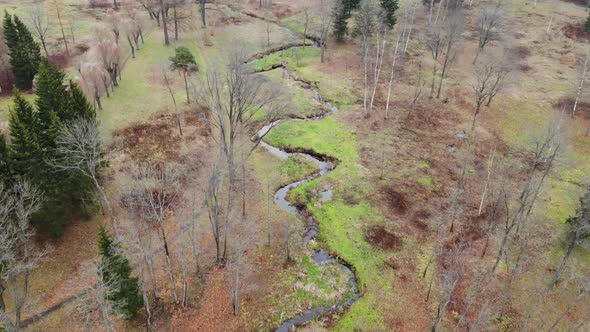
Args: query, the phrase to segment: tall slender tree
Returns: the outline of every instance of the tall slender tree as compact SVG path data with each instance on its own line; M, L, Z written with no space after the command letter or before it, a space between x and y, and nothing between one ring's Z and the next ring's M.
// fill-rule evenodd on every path
M112 288L108 294L107 299L111 304L114 312L122 315L127 319L132 319L136 317L139 309L143 307L143 299L139 285L139 279L135 277L131 277L132 270L128 259L123 255L120 244L114 241L104 228L99 229L99 253L101 257L100 266L98 270L101 279Z
M12 16L5 11L3 25L5 41L8 48L9 61L16 80L15 84L17 88L25 90L31 89L33 84L33 80L37 72L41 58L39 45L35 42L31 33L24 23L16 15Z

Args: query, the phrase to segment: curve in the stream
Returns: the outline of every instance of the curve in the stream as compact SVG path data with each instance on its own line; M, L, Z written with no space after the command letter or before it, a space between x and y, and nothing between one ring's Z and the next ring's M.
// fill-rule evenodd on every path
M302 156L316 165L320 170L307 178L293 182L277 190L274 196L274 203L283 210L299 217L305 223L307 231L302 240L306 246L318 233L317 223L311 215L304 210L290 204L287 199L288 192L312 180L325 175L335 169L336 164L328 159L312 151L306 152L293 152L273 146L261 139L259 144L271 154L282 159L286 159L290 156ZM356 278L352 268L345 261L332 257L321 249L314 252L313 259L318 265L334 262L349 276L349 284L354 295L344 301L336 303L331 306L320 306L312 308L282 323L276 332L287 332L292 328L306 324L326 314L331 313L350 306L359 299L360 295ZM257 72L280 69L284 72L283 76L298 82L303 87L312 90L317 101L325 106L329 110L321 115L304 119L296 118L288 118L275 121L261 128L256 134L256 138L265 137L277 124L287 121L315 121L320 120L338 111L337 107L323 99L319 93L309 85L293 76L285 65L278 65L266 70L261 70ZM328 201L331 197L331 192L327 192L322 195L322 199Z

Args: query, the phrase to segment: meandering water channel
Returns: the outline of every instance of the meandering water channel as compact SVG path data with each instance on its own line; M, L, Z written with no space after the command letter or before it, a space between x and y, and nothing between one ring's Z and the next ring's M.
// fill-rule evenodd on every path
M283 210L297 216L306 226L306 233L303 238L304 246L316 237L319 225L310 213L291 204L287 199L289 192L298 187L312 180L327 174L335 169L336 164L324 157L320 157L317 153L290 152L270 144L262 139L260 145L271 154L284 160L292 156L302 156L317 166L320 170L309 177L295 181L277 190L274 196L274 203ZM321 248L313 253L313 260L318 264L335 263L349 276L349 286L354 294L330 306L322 306L314 307L302 313L283 322L276 332L286 332L293 328L306 324L324 315L338 311L351 305L359 299L360 295L355 274L349 265L341 259L334 258ZM284 78L292 80L300 84L303 88L311 89L316 99L327 111L321 115L304 119L294 118L287 118L278 120L261 128L257 133L257 138L264 137L280 123L287 121L318 121L339 111L336 106L324 100L318 91L308 84L302 82L289 72L288 68L284 65L276 65L269 69L257 71L262 72L272 70L282 70ZM321 193L320 198L324 201L331 199L332 193L328 191Z

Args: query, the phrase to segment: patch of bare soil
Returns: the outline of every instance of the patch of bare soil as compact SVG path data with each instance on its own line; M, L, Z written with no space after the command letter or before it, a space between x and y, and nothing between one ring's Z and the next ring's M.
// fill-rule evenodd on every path
M401 238L387 230L382 226L378 226L372 228L367 231L365 235L365 239L372 245L381 249L386 250L395 250L400 248L402 243Z

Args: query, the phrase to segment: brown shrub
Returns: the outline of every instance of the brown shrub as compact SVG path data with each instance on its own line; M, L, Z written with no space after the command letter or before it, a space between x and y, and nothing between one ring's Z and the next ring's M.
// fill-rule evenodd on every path
M562 28L562 30L565 36L571 39L577 40L588 41L590 40L590 34L585 31L583 23L578 23L574 24L570 23L566 23Z
M386 202L391 209L401 214L405 214L408 209L408 203L403 194L400 193L390 186L382 189Z
M529 48L525 46L521 45L522 46L518 46L513 49L514 54L520 59L525 59L530 56L531 53Z
M365 233L365 238L370 244L383 250L392 250L397 249L401 246L402 242L400 238L396 235L390 232L381 226L377 226L370 229Z

